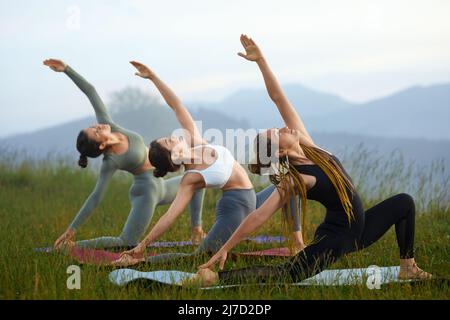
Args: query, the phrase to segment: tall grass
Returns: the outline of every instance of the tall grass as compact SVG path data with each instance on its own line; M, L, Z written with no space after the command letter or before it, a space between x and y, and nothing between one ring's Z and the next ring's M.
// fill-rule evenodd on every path
M35 161L20 154L22 161L16 161L18 156L7 150L0 150L0 242L2 246L0 264L0 298L7 299L418 299L449 299L449 290L447 286L435 287L431 284L418 287L407 285L394 285L377 290L369 290L366 286L298 288L285 285L276 285L259 288L247 287L224 290L203 290L163 288L146 288L135 286L123 288L112 285L108 280L109 267L82 266L81 290L68 290L66 286L66 268L75 262L65 255L36 253L32 248L50 245L63 232L95 185L96 172L79 169L72 159L51 156L45 161ZM442 164L436 163L428 167L419 167L404 160L399 154L377 155L375 151L361 147L358 152L342 152L338 155L355 183L367 208L396 193L409 192L414 196L418 209L415 244L417 262L426 270L439 276L449 278L449 264L450 260L449 175ZM101 205L77 234L77 239L119 234L129 212L128 190L131 183L131 175L121 174L114 178ZM365 250L348 255L332 266L332 268L365 267L372 265L386 266L398 264L398 250L392 229L376 243ZM188 239L190 235L189 215L184 213L161 240L175 240ZM220 191L208 190L205 198L203 219L205 231L213 224L215 206L220 195ZM173 269L195 272L196 266L205 260L200 258L161 264L153 267L139 266L142 270ZM315 202L309 202L308 238L312 237L314 231L323 218L324 208ZM226 269L258 264L272 264L284 262L282 258L266 259L251 258L226 261ZM257 233L276 235L282 232L282 223L279 212ZM268 246L242 243L235 250L248 250L264 248ZM152 226L168 207L164 206L157 209L152 221ZM258 191L267 181L251 176ZM170 250L191 251L195 248L161 249L156 252L166 252Z
M422 211L437 210L446 211L450 203L450 175L449 168L445 168L444 159L434 160L429 165L420 165L415 163L415 161L406 161L399 150L395 150L391 153L382 155L377 150L369 149L362 144L351 151L343 150L341 159L346 169L352 178L356 186L359 193L368 201L375 202L385 198L390 195L402 192L410 193L414 198L419 212Z

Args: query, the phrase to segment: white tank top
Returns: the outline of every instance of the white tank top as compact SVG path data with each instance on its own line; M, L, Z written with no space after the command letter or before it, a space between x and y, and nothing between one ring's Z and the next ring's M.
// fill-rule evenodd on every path
M203 178L207 187L216 188L222 188L228 181L231 175L235 160L233 156L230 151L226 148L222 146L218 145L200 145L193 148L205 147L210 148L215 150L216 154L216 160L208 167L202 170L186 170L184 174L194 172L199 173Z

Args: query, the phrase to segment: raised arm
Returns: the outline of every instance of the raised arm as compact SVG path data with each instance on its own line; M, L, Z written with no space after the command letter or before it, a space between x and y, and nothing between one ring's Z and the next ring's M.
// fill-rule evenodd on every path
M70 67L60 60L52 59L48 59L42 62L53 70L57 72L63 72L67 74L83 93L87 96L91 103L94 109L98 123L102 124L106 124L115 125L106 108L103 102L97 92L94 86L87 81Z
M141 63L134 61L129 62L139 71L134 74L143 78L148 79L155 85L166 102L172 109L174 111L178 121L183 129L187 130L191 138L191 145L205 144L206 143L202 138L194 121L190 113L177 96L155 73L146 66Z
M309 144L314 144L311 137L307 131L299 115L287 98L276 77L270 68L260 49L253 40L245 35L241 35L240 40L246 52L247 53L238 53L238 55L250 61L255 61L260 69L262 73L268 94L277 107L287 127L294 129L299 130L302 135L304 140Z
M225 261L226 261L227 253L250 234L260 228L282 205L281 196L276 188L269 197L260 207L249 214L235 231L229 239L215 255L206 263L198 268L209 268L218 262L220 269L223 269Z

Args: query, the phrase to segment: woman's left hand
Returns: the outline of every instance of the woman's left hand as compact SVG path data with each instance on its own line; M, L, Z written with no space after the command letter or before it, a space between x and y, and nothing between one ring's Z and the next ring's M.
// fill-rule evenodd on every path
M58 72L64 72L67 67L67 66L63 61L56 59L47 59L45 60L44 60L43 64L51 68L53 71Z
M156 77L155 73L149 68L143 64L139 62L135 61L130 61L131 64L139 71L134 74L140 77L152 80L153 79Z
M263 55L261 51L254 41L246 35L241 35L240 40L246 52L245 54L240 52L239 51L238 55L250 61L257 61L263 58Z

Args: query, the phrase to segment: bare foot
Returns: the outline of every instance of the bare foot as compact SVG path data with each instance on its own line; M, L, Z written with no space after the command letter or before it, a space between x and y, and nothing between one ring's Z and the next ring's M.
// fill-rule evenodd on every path
M205 238L207 234L206 234L203 230L201 226L199 227L192 227L191 240L194 246L195 245L199 245L204 238Z
M291 255L293 256L297 254L297 253L301 251L306 247L304 243L303 238L301 231L296 231L292 233L293 244L294 242L293 248L291 248Z
M415 262L411 263L413 264L405 265L400 265L400 270L398 276L399 279L404 280L411 280L409 279L418 280L425 280L430 279L432 278L432 274L428 273L423 270L419 268Z
M297 243L299 244L295 244L293 250L291 248L291 255L293 256L297 255L300 251L304 250L306 246L302 243Z

